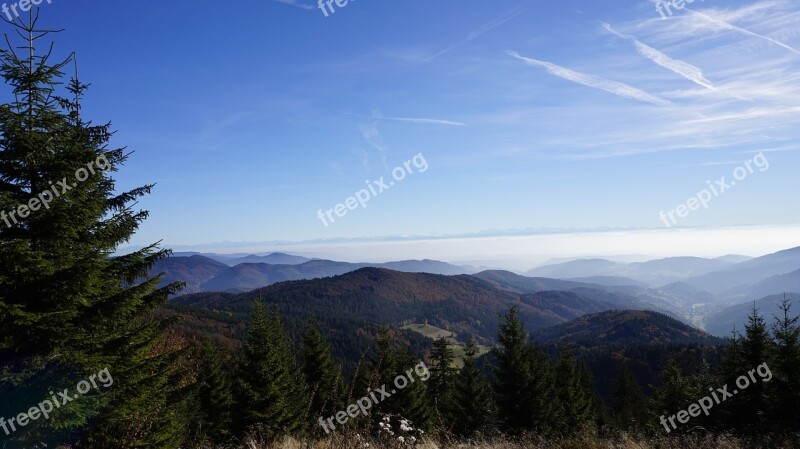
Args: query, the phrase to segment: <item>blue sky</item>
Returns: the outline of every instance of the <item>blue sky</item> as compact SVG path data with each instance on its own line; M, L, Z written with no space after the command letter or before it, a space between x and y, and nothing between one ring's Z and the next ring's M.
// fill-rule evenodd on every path
M787 1L700 0L664 21L652 2L417 0L398 2L356 0L326 17L315 3L303 0L124 2L54 2L42 6L43 25L66 29L56 39L56 52L78 51L81 78L93 84L85 103L85 114L97 121L111 120L118 131L114 142L136 152L117 177L121 188L157 181L155 193L140 203L152 215L131 243L142 244L158 240L182 249L217 242L299 241L386 236L492 235L495 230L666 229L658 214L684 203L699 191L763 151L770 169L753 173L709 204L681 219L677 227L781 226L790 230L785 247L800 245L796 228L800 215L793 193L798 191L800 90L800 5ZM317 216L318 209L328 210L421 152L430 169L410 176L326 228Z

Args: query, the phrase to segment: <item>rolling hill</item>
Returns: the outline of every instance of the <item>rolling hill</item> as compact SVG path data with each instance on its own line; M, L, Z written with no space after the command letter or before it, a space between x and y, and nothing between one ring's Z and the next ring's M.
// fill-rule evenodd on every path
M758 283L768 278L800 270L800 247L796 247L736 264L726 269L687 279L686 282L700 289L718 294L736 288L742 289L750 285Z
M603 259L579 259L572 261L542 266L528 271L524 274L527 276L536 277L561 278L568 278L592 276L604 276L611 275L624 267L625 264L610 261Z
M630 278L615 276L587 276L589 277L567 278L563 280L569 281L594 284L606 286L626 286L647 287L647 284Z
M534 332L532 336L533 340L542 345L552 345L565 341L575 346L588 348L611 345L655 345L692 344L712 346L723 343L720 339L660 313L648 311L608 311L583 316L562 324Z
M203 286L208 280L213 278L230 268L225 264L200 255L194 255L186 257L170 257L159 262L151 269L151 275L160 273L164 273L160 287L176 281L186 282L186 286L182 293L193 293L205 291Z
M741 333L752 311L754 305L765 319L769 328L774 322L774 317L781 314L778 306L784 297L784 294L767 296L753 302L748 302L731 306L719 311L713 312L706 318L706 330L714 335L728 337L735 327ZM786 297L793 301L793 315L800 315L800 293L787 293Z
M277 304L287 321L300 326L313 317L330 330L339 333L355 332L356 327L364 323L379 323L397 326L404 322L427 322L433 326L448 329L465 336L472 335L484 343L495 339L499 319L497 315L515 305L528 329L535 330L562 323L586 314L616 309L631 305L630 299L615 293L586 288L584 293L576 291L540 291L533 293L517 293L500 289L492 283L471 275L446 276L424 273L408 273L376 268L363 268L343 275L321 279L281 282L243 294L203 293L183 296L173 300L172 304L184 312L216 316L232 325L247 318L252 301L260 297L269 303ZM592 294L604 299L592 298Z
M644 311L609 311L583 316L571 321L531 333L532 339L555 359L558 355L563 342L568 343L579 361L587 366L591 372L600 396L607 401L612 401L619 365L624 362L645 391L650 391L651 386L660 384L661 369L669 358L675 357L684 366L698 367L705 361L717 367L727 342L659 313Z
M720 259L711 259L696 257L673 257L669 258L658 259L645 262L623 263L614 262L603 259L581 259L559 264L542 266L529 271L525 274L531 276L543 276L552 278L567 279L594 277L628 278L654 287L683 280L689 277L698 276L731 267L733 263Z
M660 296L651 294L647 288L630 285L621 285L609 286L597 284L589 284L566 280L543 278L533 278L519 275L505 271L484 271L473 276L487 281L499 289L521 294L528 294L546 291L569 291L588 299L609 305L611 309L624 309L651 310L663 312L680 319L684 319L681 306L666 300Z
M567 290L575 288L588 286L584 283L549 278L521 276L508 271L494 270L489 270L478 273L472 276L482 279L499 289L517 293L535 293L540 291L555 290Z
M796 270L789 273L773 276L751 285L742 286L722 292L721 296L728 298L730 302L735 302L740 303L757 299L783 292L800 292L800 270Z
M274 265L298 265L310 261L311 259L304 257L292 255L284 253L272 253L267 255L258 255L252 254L247 256L235 258L230 258L222 256L211 257L230 266L235 266L244 263L262 263Z

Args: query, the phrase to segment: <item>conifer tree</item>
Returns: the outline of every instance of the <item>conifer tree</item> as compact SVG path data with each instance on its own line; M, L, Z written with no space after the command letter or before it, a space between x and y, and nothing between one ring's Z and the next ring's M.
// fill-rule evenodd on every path
M499 346L493 350L496 362L493 368L495 377L494 388L496 395L500 423L503 427L513 431L525 430L527 423L527 418L530 414L529 405L521 400L521 395L528 386L526 381L530 375L530 369L528 357L527 334L515 308L511 308L505 316L503 316L499 327L498 338Z
M610 429L611 425L609 410L605 403L598 392L594 377L588 365L582 363L581 368L582 383L590 394L591 410L593 417L593 423L589 428L589 432L596 432L600 435L605 431Z
M494 349L496 363L494 367L495 381L494 387L497 397L497 403L501 425L513 433L531 431L546 434L556 431L560 413L554 386L554 373L546 355L538 348L527 343L528 336L515 308L511 308L501 321L498 336L499 347Z
M559 402L563 409L563 420L559 432L563 435L579 435L592 432L595 421L593 390L593 385L587 384L588 378L585 368L578 365L572 352L568 345L563 344L561 348L560 360L556 370L556 388Z
M259 299L254 304L245 342L242 347L235 388L237 405L240 413L239 425L242 432L252 432L262 437L271 439L284 435L297 433L301 428L305 402L301 393L302 379L297 368L292 345L285 333L277 308L270 315L265 304Z
M738 376L740 376L746 365L742 348L742 342L744 337L734 328L731 334L730 343L725 349L723 353L722 364L720 368L720 380L722 385L734 386ZM747 422L747 418L742 415L742 403L734 398L725 401L718 406L715 415L722 427L730 429L730 428L743 429Z
M749 371L764 363L773 364L774 345L764 320L754 304L748 322L745 326L745 334L741 342L742 358L743 365L739 371L737 376L746 376ZM743 429L751 433L761 433L770 427L768 421L770 404L773 400L770 396L771 386L759 380L751 383L746 389L741 389L733 400L737 407L737 413L741 414L741 418L745 420ZM736 388L735 384L731 384L731 391Z
M781 314L777 317L773 329L776 343L775 362L771 370L774 377L771 382L774 392L773 416L771 420L774 429L783 432L795 432L800 431L800 382L800 328L797 323L800 317L791 315L792 302L784 296L780 306Z
M551 364L548 357L538 346L531 344L527 348L526 355L528 370L525 379L526 389L521 392L521 399L526 405L528 413L525 428L540 434L554 437L558 434L560 425L563 420L564 411L563 406L558 400L557 392L555 387L556 381L554 368Z
M376 340L376 344L377 352L370 362L372 376L370 388L374 388L384 383L391 381L396 370L396 347L395 336L388 327L384 327L380 330Z
M370 419L376 425L387 416L401 417L410 420L414 428L426 431L430 430L433 415L428 403L428 394L426 380L421 379L414 369L419 362L408 347L398 350L396 346L395 335L388 327L382 327L375 340L376 346L376 351L369 359L364 375L357 378L353 396L356 398L369 395L379 389L389 393L389 397L383 398L369 410ZM395 385L395 380L400 375L407 379L405 388L400 388ZM409 370L413 381L408 379Z
M655 389L654 396L653 411L658 420L663 414L666 418L675 414L679 411L687 408L689 404L695 402L699 399L697 390L694 383L691 378L685 376L674 355L671 355L668 359L661 373L660 385ZM675 429L670 428L670 432L682 433L688 430L686 426Z
M196 349L199 365L197 384L198 404L198 439L202 441L207 439L215 443L222 443L233 436L231 433L233 400L230 374L221 349L208 338Z
M446 338L439 338L434 343L431 355L431 363L430 370L431 376L427 383L429 395L430 403L434 413L434 418L437 425L448 429L452 428L453 408L453 393L456 370L453 366L453 353Z
M302 369L308 389L307 394L310 398L306 420L317 429L323 430L316 425L318 417L328 418L343 409L344 386L341 368L337 366L332 357L330 346L324 339L313 322L309 322L303 341L303 358Z
M720 380L712 372L710 364L704 359L698 372L690 378L690 382L693 388L692 397L696 399L711 395L720 384ZM719 428L720 416L719 412L707 415L703 414L693 419L697 425L708 430Z
M478 350L472 337L466 342L464 366L456 378L453 403L455 408L453 433L459 436L469 437L474 436L486 436L492 431L493 417L496 413L491 393L491 385L482 371L478 368L476 359Z
M618 376L613 383L613 396L612 417L617 427L623 430L630 431L637 431L644 428L650 418L648 400L625 363L619 364L619 372Z
M375 339L376 352L368 358L367 365L363 376L358 376L354 396L358 398L369 395L370 392L385 385L390 385L396 375L397 368L394 335L388 327L382 327ZM373 406L370 412L375 422L380 421L380 413L389 414L394 412L390 409L391 405L384 402Z
M178 283L158 288L160 277L149 277L148 270L169 252L152 245L126 255L115 254L121 244L128 241L148 215L146 211L133 211L135 200L150 193L152 184L118 193L111 174L121 168L128 156L123 149L110 149L111 124L94 125L81 116L81 102L88 86L75 77L63 84L64 72L75 59L53 62L52 47L39 53L40 41L50 34L37 28L36 12L32 11L29 19L14 23L25 44L0 51L0 70L14 100L0 106L0 329L0 414L10 417L49 396L49 391L62 390L108 367L115 383L106 389L95 390L55 411L47 420L36 420L6 440L5 448L66 444L82 447L178 447L187 432L186 405L179 381L185 374L175 365L182 343L166 344L164 335L169 322L153 318L151 312L181 287Z
M408 346L397 354L394 367L394 374L391 381L386 383L387 390L396 392L386 401L392 414L411 420L415 429L421 429L429 432L433 424L433 413L428 401L428 383L431 379L430 371L426 380L419 376L414 368L420 363ZM407 387L398 390L395 380L399 375L409 379Z

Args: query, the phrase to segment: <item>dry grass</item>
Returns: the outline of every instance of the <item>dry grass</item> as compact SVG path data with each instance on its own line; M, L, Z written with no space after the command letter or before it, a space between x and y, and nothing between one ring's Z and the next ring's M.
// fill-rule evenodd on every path
M760 449L764 448L785 449L800 449L800 437L781 442L767 441L756 443L746 443L732 436L723 435L719 436L689 436L677 438L668 437L650 438L638 438L623 436L615 439L601 440L594 438L580 438L568 440L531 440L523 442L516 442L504 440L481 442L458 442L440 443L429 441L413 446L414 449ZM357 449L361 448L374 449L411 449L412 447L394 442L368 441L354 437L337 436L315 442L302 442L289 438L279 443L267 444L248 439L239 445L222 448L206 447L202 449Z

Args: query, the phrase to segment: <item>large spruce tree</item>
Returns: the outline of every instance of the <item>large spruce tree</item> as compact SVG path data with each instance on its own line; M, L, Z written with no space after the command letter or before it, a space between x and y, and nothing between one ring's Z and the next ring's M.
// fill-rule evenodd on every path
M495 377L494 387L497 399L498 411L501 425L507 429L515 431L524 429L531 411L527 409L527 404L520 400L522 395L528 387L527 380L530 374L527 355L527 343L528 337L523 324L519 319L517 310L513 308L502 318L499 329L498 338L500 346L493 350L496 363L493 368Z
M160 278L147 276L150 267L169 253L153 245L125 255L116 254L120 245L131 239L148 212L134 210L136 200L151 192L152 184L118 193L112 175L128 159L124 149L109 149L112 134L109 123L95 125L81 115L81 101L88 87L75 76L65 82L64 70L73 68L73 58L54 63L53 46L40 45L50 34L37 28L34 11L29 18L13 24L25 39L19 46L0 50L0 69L11 100L0 107L0 310L0 416L15 416L51 396L49 392L70 388L107 367L115 382L107 389L100 388L54 411L48 419L35 420L3 441L6 448L66 444L82 447L114 447L167 448L179 446L186 433L185 402L176 386L182 373L175 368L174 360L180 344L162 344L166 322L154 319L150 313L180 287L176 283L158 289Z
M477 365L477 358L478 350L474 341L471 337L466 343L464 365L457 377L454 387L454 422L453 433L459 436L469 437L476 436L486 436L492 431L496 412L492 397L491 386L487 378Z
M454 412L453 408L453 395L455 376L457 371L453 366L454 361L453 352L446 337L435 340L431 354L430 378L428 381L428 389L429 401L433 411L435 424L440 427L450 429L452 426L452 420Z
M645 428L650 418L650 402L633 376L627 364L623 362L618 366L618 375L613 382L612 401L612 419L617 428L628 431L639 431Z
M236 403L239 414L238 425L240 434L253 433L258 436L271 439L282 435L295 434L301 430L305 401L302 395L303 381L294 356L294 348L286 335L277 307L270 315L264 302L259 299L254 304L245 342L242 347L235 385Z
M543 434L550 434L557 432L562 408L558 402L554 385L554 373L547 356L537 347L528 343L528 336L515 308L511 308L507 314L502 317L498 334L499 347L495 348L494 352L496 363L494 367L496 395L500 422L509 432L516 433L528 431Z
M698 392L694 384L692 379L686 376L677 361L675 355L671 355L667 360L661 372L660 384L655 390L652 410L655 416L654 420L659 419L663 415L667 417L674 415L680 411L685 409L692 403L698 401L698 398L705 395L698 396ZM692 426L684 425L678 425L677 429L670 428L670 432L683 433L689 430Z
M229 362L225 357L222 350L208 338L195 349L198 360L198 373L196 385L198 402L198 418L195 424L197 428L195 433L198 441L210 440L215 443L222 443L233 436L231 430L233 422L233 400Z
M781 313L777 318L773 328L776 345L774 366L771 368L775 379L771 380L774 393L773 415L771 421L773 428L780 432L800 432L800 368L800 328L798 324L799 316L793 316L791 311L792 303L785 296L780 305Z
M594 390L594 386L589 383L590 375L585 367L579 365L568 345L563 344L561 348L560 360L556 370L556 380L555 384L559 402L563 410L563 417L559 431L563 435L576 435L589 434L595 432L594 425L596 420Z
M414 429L421 429L427 432L433 427L433 414L428 401L428 385L429 377L425 381L419 376L414 368L419 364L419 360L408 346L397 352L395 359L395 374L390 382L386 383L387 390L396 391L390 398L386 399L392 414L411 420ZM403 389L396 389L395 379L399 376L405 376L409 384Z
M341 367L337 366L332 357L330 346L317 329L315 323L311 322L307 327L303 340L303 358L302 369L308 389L307 395L311 398L307 406L306 421L318 432L324 431L316 424L319 417L327 418L344 409L344 393L345 389Z
M734 382L730 384L732 390L736 389L740 392L732 400L739 416L741 429L753 434L761 433L770 428L769 417L769 408L774 399L770 396L773 387L757 379L744 389L737 388ZM738 376L746 376L749 371L765 363L769 366L773 362L774 344L764 319L759 313L754 303L751 314L745 327L745 333L741 342L741 365L737 370Z

